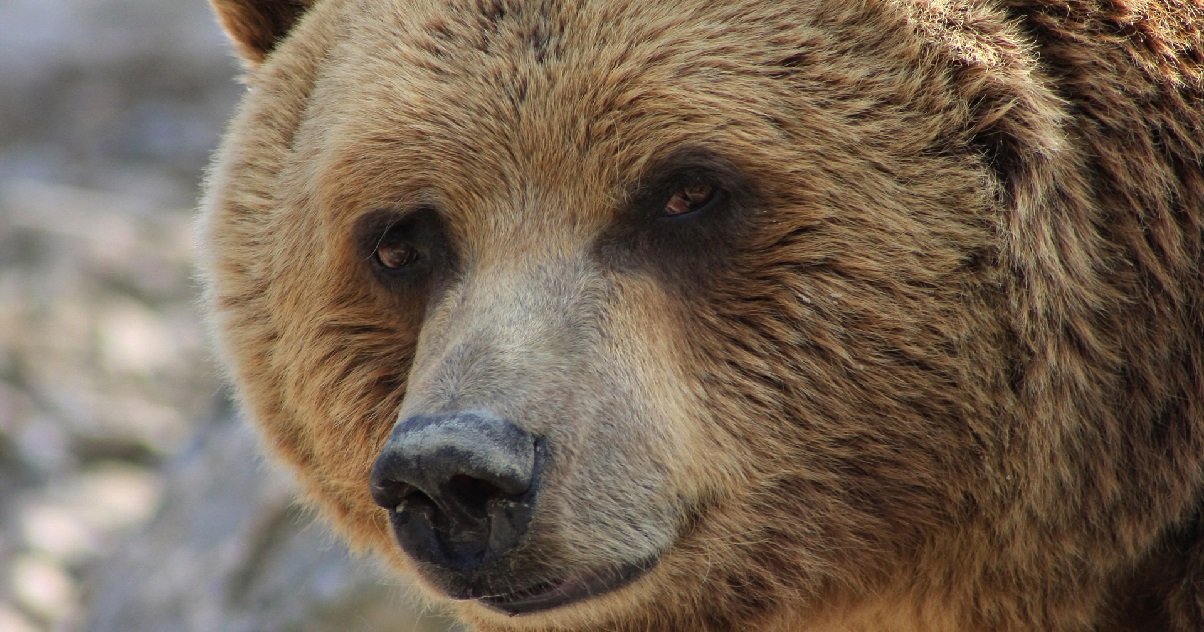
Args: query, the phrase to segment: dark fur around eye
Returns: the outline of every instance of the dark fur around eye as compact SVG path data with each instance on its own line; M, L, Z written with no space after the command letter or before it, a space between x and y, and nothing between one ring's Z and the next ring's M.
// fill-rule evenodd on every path
M689 150L675 152L652 162L636 180L638 184L627 196L627 203L598 242L597 255L601 261L617 270L652 274L678 286L697 288L707 284L730 265L741 249L759 199L751 183L734 164L705 151Z

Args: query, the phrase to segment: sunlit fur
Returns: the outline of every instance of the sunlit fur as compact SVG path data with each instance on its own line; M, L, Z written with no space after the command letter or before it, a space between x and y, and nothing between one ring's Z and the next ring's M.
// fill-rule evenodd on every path
M368 489L368 470L399 415L482 406L550 440L554 455L532 527L533 554L560 568L607 568L664 552L652 572L616 592L542 614L508 618L468 601L452 606L482 630L1197 630L1204 627L1204 258L1204 97L1201 5L1193 0L957 2L889 0L710 1L322 0L295 19L303 2L214 2L247 63L248 93L209 174L200 245L213 327L241 399L276 455L291 465L314 503L353 544L409 569ZM736 211L742 229L691 250L689 242L661 258L629 224L632 195L652 167L685 147L728 163L757 194ZM398 292L374 280L351 236L365 212L437 206L459 260L437 288Z

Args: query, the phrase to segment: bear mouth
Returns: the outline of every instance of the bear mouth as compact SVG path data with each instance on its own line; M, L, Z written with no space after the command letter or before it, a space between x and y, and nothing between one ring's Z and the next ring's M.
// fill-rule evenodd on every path
M476 597L476 600L490 608L512 616L541 612L569 605L617 590L637 580L651 570L656 564L655 558L641 562L629 564L609 571L592 570L570 575L556 580L542 582L516 592Z

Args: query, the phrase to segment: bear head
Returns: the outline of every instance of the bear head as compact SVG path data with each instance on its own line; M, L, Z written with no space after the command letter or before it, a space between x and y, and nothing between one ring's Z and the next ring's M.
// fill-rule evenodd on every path
M741 629L903 614L928 625L1041 620L1042 606L952 608L966 592L1069 594L1127 553L1093 554L1103 535L1079 536L1082 506L1065 489L1122 484L1125 463L1090 469L1108 434L1087 424L1079 403L1104 392L1114 354L1074 318L1106 300L1093 261L1098 239L1048 203L1078 183L1061 101L1038 76L1013 22L991 9L925 7L905 2L529 2L514 0L214 0L247 65L247 96L215 162L204 203L203 254L212 324L246 408L277 455L292 466L314 502L350 541L389 560L482 629ZM1070 334L1081 345L1073 367L1060 366Z

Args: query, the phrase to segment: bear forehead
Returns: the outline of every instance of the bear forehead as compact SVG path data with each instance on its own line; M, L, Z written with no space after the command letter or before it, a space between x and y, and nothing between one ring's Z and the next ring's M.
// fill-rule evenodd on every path
M597 207L615 208L638 180L685 148L710 153L754 176L759 164L782 164L782 151L797 155L832 147L832 128L801 115L800 91L781 80L798 72L786 57L799 48L799 26L785 27L784 16L765 10L757 21L739 6L720 3L570 3L474 2L400 3L367 1L344 13L340 37L322 61L306 116L312 123L299 136L300 155L314 156L318 189L333 208L363 208L430 193L461 198L447 203L448 210L485 208L504 200L510 212L516 199L527 198L535 207L587 214ZM363 183L382 183L379 190Z

